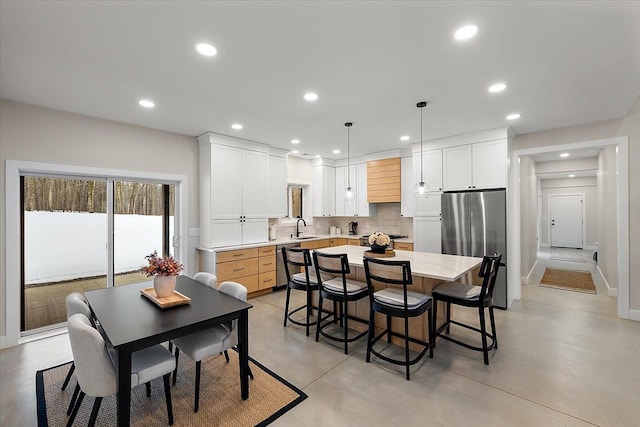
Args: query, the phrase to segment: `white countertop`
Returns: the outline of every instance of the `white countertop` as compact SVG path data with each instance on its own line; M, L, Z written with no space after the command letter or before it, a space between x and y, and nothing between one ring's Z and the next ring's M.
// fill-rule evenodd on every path
M391 260L409 260L411 263L411 269L412 275L449 281L453 281L458 279L469 271L481 264L482 258L462 256L409 251L399 250L395 250L396 256L391 258L384 258ZM363 256L368 247L345 245L341 246L322 248L317 251L325 253L334 254L347 253L350 266L359 267L364 267Z

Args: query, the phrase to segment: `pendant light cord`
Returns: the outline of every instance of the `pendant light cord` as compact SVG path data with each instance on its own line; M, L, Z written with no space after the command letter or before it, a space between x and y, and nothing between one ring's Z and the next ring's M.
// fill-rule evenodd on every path
M347 127L348 135L348 165L347 169L348 187L350 189L350 140L350 127L351 127L353 123L349 122L345 123L345 125Z
M424 182L423 175L423 107L420 107L421 123L420 139L421 147L421 157L420 155L421 161L421 182ZM422 104L417 104L420 105Z

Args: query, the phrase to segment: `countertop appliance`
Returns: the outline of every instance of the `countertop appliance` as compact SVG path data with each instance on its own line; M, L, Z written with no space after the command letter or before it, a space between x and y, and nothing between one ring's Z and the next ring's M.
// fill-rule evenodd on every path
M357 231L358 223L354 221L348 223L348 234L351 235L356 235L357 233Z
M507 309L507 264L506 207L506 190L488 190L484 191L443 193L441 201L442 205L442 220L441 224L442 238L442 253L447 254L480 257L487 255L491 255L495 252L502 254L502 266L497 277L494 292L494 307Z
M389 248L393 250L394 244L394 239L407 238L408 236L406 235L388 234L390 241ZM364 235L360 237L360 246L370 246L369 242L368 240L370 235Z

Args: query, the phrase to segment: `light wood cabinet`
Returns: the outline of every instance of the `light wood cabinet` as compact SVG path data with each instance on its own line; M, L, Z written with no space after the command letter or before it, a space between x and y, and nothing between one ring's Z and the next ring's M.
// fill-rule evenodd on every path
M507 141L502 139L492 141L452 147L443 149L443 190L449 191L475 189L506 188Z
M412 243L404 242L394 242L393 247L393 248L398 250L413 251L413 245Z
M367 181L368 203L376 203L401 202L401 162L399 157L397 158L392 158L367 162Z
M346 240L346 244L349 245L360 246L360 239L358 238L347 238Z
M216 253L216 274L218 278L218 284L227 281L234 281L243 284L247 289L249 293L272 288L276 282L276 250L275 246L265 246L267 247L234 250L221 252Z

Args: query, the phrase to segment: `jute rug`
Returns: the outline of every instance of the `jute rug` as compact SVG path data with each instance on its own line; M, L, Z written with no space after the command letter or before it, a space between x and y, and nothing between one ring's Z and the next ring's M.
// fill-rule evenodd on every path
M563 248L551 248L550 255L550 260L558 260L562 261L575 262L586 263L586 259L584 258L583 253L581 249Z
M171 387L175 426L266 426L304 400L307 395L251 358L250 366L254 376L249 385L250 395L248 400L243 401L240 396L238 356L236 352L229 350L230 362L226 363L223 355L202 362L200 404L198 413L193 413L195 362L183 356L180 361L176 386ZM36 377L38 416L38 427L65 426L67 421L66 410L76 384L75 374L64 392L60 388L70 367L69 363L37 372ZM152 396L147 398L144 384L131 390L131 426L167 426L168 422L162 377L151 382ZM116 404L115 395L104 399L100 408L96 426L116 426ZM87 426L93 404L93 398L86 396L73 425Z
M546 268L539 286L585 293L596 294L596 289L590 272L576 271Z

